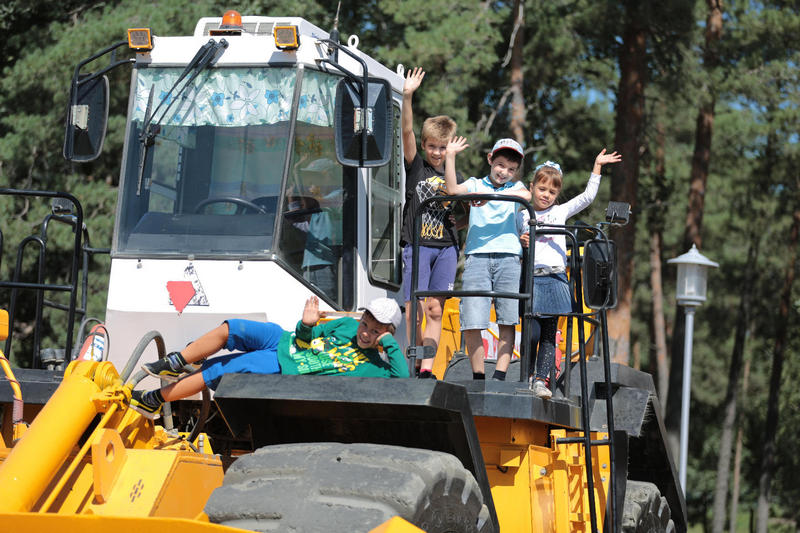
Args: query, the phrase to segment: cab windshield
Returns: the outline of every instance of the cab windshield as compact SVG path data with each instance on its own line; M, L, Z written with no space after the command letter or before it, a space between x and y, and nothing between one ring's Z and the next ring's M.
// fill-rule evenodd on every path
M231 256L257 256L277 252L298 270L334 260L337 246L341 249L343 188L342 168L335 161L333 128L335 89L339 78L330 74L291 67L263 68L213 68L202 73L186 91L169 93L183 68L138 68L130 104L126 154L121 185L121 200L114 250L117 255L153 256L160 255L208 257ZM158 121L154 144L148 147L143 170L139 168L142 151L139 137L151 97L151 112L163 99L176 99L166 115ZM280 251L278 233L284 228L297 238ZM325 240L316 235L307 248L305 236L313 229L328 232Z

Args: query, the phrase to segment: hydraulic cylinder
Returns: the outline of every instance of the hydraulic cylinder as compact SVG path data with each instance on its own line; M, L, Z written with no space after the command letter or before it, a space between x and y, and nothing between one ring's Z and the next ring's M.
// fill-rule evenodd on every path
M61 384L0 467L0 512L26 512L32 509L98 412L93 398L116 372L111 368L111 372L106 368L111 363L75 362L70 365Z

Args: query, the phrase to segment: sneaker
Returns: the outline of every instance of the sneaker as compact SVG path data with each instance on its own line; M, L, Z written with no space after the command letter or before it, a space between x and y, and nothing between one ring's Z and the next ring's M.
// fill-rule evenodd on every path
M155 405L148 403L145 399L145 391L138 390L134 390L131 394L130 407L145 417L152 420L160 416L160 413L162 404Z
M421 370L418 375L418 379L436 379L436 377L431 371L427 370Z
M172 368L167 355L167 357L159 359L152 363L143 364L141 368L148 374L154 377L164 379L171 382L178 381L182 374L187 371L183 368L177 371Z
M534 395L541 399L549 399L552 397L552 393L550 389L546 386L544 382L540 380L536 380L533 385L533 391Z

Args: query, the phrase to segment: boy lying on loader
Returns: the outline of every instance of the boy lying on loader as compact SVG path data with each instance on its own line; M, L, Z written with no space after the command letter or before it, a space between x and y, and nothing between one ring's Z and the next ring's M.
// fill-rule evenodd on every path
M363 377L408 377L407 362L393 335L401 321L402 315L398 303L388 298L377 298L366 306L360 321L350 316L315 325L326 313L319 311L319 299L313 296L306 301L302 318L298 323L294 332L287 332L275 323L234 319L228 320L188 345L182 352L173 352L155 362L141 366L150 375L176 382L156 390L146 391L136 390L132 392L131 407L150 419L158 416L163 403L188 397L202 391L205 386L215 390L223 374L233 373L347 375ZM185 365L204 359L223 349L239 352L207 359L198 370L182 377L188 370Z

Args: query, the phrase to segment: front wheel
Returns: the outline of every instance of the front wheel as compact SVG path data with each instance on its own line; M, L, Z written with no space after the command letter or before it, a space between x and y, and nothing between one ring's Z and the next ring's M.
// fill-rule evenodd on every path
M665 497L662 496L658 488L653 483L638 481L628 480L626 489L622 525L622 531L626 533L675 533L675 526L671 516L671 511Z
M223 486L215 490L204 509L212 522L258 531L348 532L369 531L394 516L399 516L430 533L493 533L494 529L479 487L472 474L452 455L440 452L372 444L304 443L264 447L235 461L225 475Z

